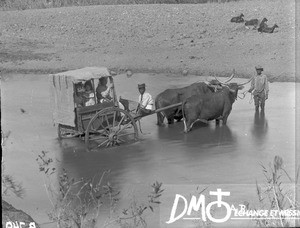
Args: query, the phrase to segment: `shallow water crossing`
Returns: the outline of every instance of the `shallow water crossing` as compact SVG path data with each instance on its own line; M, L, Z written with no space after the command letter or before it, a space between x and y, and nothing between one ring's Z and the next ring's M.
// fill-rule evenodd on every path
M50 105L47 76L30 76L16 76L8 77L2 84L2 130L6 133L10 132L4 148L4 156L6 172L22 182L27 193L23 200L10 198L12 204L28 213L39 222L49 221L46 213L51 207L44 186L44 177L38 170L38 166L35 160L41 151L47 151L57 159L58 170L66 169L73 178L92 178L106 170L112 170L108 177L109 181L121 191L121 195L128 199L121 202L123 207L131 197L141 198L146 197L151 184L155 181L162 182L166 193L160 211L150 223L150 227L187 227L194 227L195 222L187 221L181 221L170 226L164 222L168 220L175 194L191 192L195 190L195 186L203 189L207 187L215 191L218 187L232 192L228 201L237 204L246 200L251 201L257 201L255 182L264 183L264 178L260 164L268 165L277 154L284 159L285 170L293 176L295 172L295 83L270 83L270 91L265 113L255 113L253 101L248 93L244 99L238 99L234 104L226 126L216 126L214 121L204 124L199 122L195 124L192 131L187 134L183 133L183 122L160 127L156 125L156 115L143 118L141 124L140 140L133 144L89 152L85 150L84 142L79 139L57 140L57 126L53 126ZM180 87L199 81L204 81L206 77L170 77L162 75L135 74L137 84L142 81L147 85L146 90L155 96L166 88ZM137 85L118 84L118 75L115 79L117 93L129 99L138 99ZM237 82L245 82L245 79L233 79ZM237 223L239 227L245 223Z

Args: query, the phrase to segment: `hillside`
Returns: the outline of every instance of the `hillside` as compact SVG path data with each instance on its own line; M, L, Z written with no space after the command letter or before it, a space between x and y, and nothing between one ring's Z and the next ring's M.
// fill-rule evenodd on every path
M169 5L133 5L73 7L17 11L1 11L0 16L0 67L3 72L39 73L46 73L95 65L99 66L103 65L119 71L130 68L135 72L160 72L180 74L187 69L190 74L227 76L235 67L237 74L241 77L250 77L254 72L254 66L258 64L262 65L272 81L294 81L295 69L295 11L294 0L272 0L250 1L244 1L224 3L191 4ZM267 17L269 27L276 23L280 27L272 34L260 34L256 30L248 29L242 24L230 23L230 18L241 13L245 14L245 19Z

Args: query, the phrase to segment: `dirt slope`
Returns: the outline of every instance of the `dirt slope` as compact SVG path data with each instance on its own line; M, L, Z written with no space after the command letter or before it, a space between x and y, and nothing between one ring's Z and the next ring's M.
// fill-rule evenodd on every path
M229 74L234 67L238 75L242 77L248 77L254 73L254 65L259 64L264 66L266 74L274 81L294 81L295 71L295 14L294 0L268 0L252 1L248 0L239 2L199 4L195 5L138 5L75 7L35 10L0 12L0 66L4 72L52 72L95 65L99 66L103 65L120 70L128 68L141 72L155 72L180 73L186 69L191 74L207 75L212 74L223 76ZM230 18L242 12L247 19L267 17L270 27L275 23L280 27L272 34L260 34L255 30L245 28L243 24L230 23Z

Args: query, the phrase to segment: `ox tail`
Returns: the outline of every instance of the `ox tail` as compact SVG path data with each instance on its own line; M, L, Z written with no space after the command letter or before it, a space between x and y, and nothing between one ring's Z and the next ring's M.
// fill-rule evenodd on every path
M157 125L159 126L163 125L165 115L164 117L164 114L161 112L157 112ZM155 101L155 107L156 109L161 108L160 105L159 98L156 98Z
M182 113L184 125L184 132L187 133L188 131L186 122L186 118L185 111L184 107L186 103L186 101L185 99L182 103Z

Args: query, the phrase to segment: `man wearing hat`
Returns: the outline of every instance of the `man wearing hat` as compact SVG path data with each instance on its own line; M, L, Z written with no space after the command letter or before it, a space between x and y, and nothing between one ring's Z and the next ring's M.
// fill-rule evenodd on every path
M153 101L152 96L148 93L144 91L146 91L145 87L145 83L141 83L143 84L138 84L138 89L140 94L138 99L139 99L137 110L138 115L145 115L150 114L153 108Z
M255 67L257 74L253 79L251 83L251 86L248 92L252 93L254 97L255 110L258 111L259 111L259 104L262 112L264 112L265 102L266 99L268 99L268 95L269 89L267 76L263 74L262 75L263 67L259 65Z

